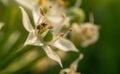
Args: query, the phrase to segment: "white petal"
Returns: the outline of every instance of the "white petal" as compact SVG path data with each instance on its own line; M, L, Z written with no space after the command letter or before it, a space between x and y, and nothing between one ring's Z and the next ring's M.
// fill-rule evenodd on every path
M25 43L25 45L32 45L39 46L43 46L43 42L42 44L39 39L38 39L34 33L34 31L32 32L30 32L27 39Z
M25 10L21 7L20 8L22 13L23 21L23 25L25 29L29 32L30 32L34 29L33 28L31 24L28 16Z
M78 50L71 41L68 40L64 38L61 38L57 40L53 45L53 46L65 51L74 51L78 52Z
M47 54L49 58L53 59L54 60L59 63L60 66L63 67L60 59L58 55L53 51L52 50L49 46L44 46L43 48Z
M79 61L83 59L84 55L81 53L77 59L70 65L70 68L75 71L77 71L77 69Z
M32 10L33 19L35 24L35 25L39 25L37 23L39 18L40 18L40 15L38 10L37 9L35 10L36 9ZM42 20L40 20L40 21L41 21Z
M55 24L61 23L63 20L63 18L59 16L48 16L47 19L51 22Z
M36 8L38 4L38 0L32 0L34 1L30 0L15 0L16 2L24 6L29 9L31 9L31 10Z

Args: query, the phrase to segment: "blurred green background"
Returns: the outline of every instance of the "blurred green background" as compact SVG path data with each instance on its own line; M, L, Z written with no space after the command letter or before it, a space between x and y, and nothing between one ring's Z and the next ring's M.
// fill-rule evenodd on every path
M98 41L98 42L93 45L88 46L90 47L84 48L79 47L80 51L84 54L84 58L83 60L79 62L78 72L80 72L83 74L120 74L120 46L120 38L119 40L120 34L120 0L83 0L82 3L81 8L85 11L86 17L85 23L86 22L88 22L89 12L93 12L95 17L95 24L96 24L100 25L101 29L100 30L100 37ZM21 19L23 19L22 18L18 4L17 4L14 2L9 1L10 3L11 4L4 5L0 0L0 22L5 22L5 26L3 28L0 32L0 63L2 63L1 61L8 57L9 57L10 52L11 54L13 53L23 44L28 34L23 27ZM68 52L69 58L61 62L63 62L64 67L69 67L69 66L72 61L74 61L77 56L72 52ZM33 65L33 63L30 64L30 65L20 69L21 70L17 70L14 74L32 74L31 69L31 68ZM42 73L39 74L58 74L61 68L57 65L58 66L53 66L49 68L49 69ZM11 43L9 40L10 36L14 33L13 37L19 36L18 37L16 40ZM23 49L31 49L33 47L31 46L28 46ZM43 50L41 50L40 53L43 53ZM8 45L9 41L11 45ZM73 56L75 57L71 58L69 57ZM36 47L37 49L39 48L37 47ZM27 51L29 50L25 50ZM0 68L2 70L1 68L2 66ZM12 50L9 50L10 49Z

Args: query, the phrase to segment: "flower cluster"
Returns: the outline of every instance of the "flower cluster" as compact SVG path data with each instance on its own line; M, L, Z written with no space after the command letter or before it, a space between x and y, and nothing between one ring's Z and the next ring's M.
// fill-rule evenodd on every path
M75 44L80 45L83 47L86 47L94 43L98 40L99 36L99 26L94 24L93 17L94 16L90 16L90 22L86 23L84 23L85 16L84 12L80 7L82 0L75 0L75 2L73 4L66 0L67 1L61 0L15 0L21 5L20 8L22 13L23 21L23 25L25 29L29 32L29 34L26 40L24 45L32 45L39 46L46 52L48 57L54 60L59 63L62 68L62 66L61 61L58 55L54 52L52 47L54 47L60 49L64 51L74 51L78 52L78 50L75 46L70 40L71 39ZM67 71L68 74L80 74L76 72L78 60L80 60L83 55L82 53L81 56L77 59L77 63L73 63L75 64L73 67L73 65L68 69L63 70L60 74L63 74L63 71ZM34 24L34 28L30 21L27 13L24 8L24 7L30 10L33 16ZM69 35L71 37L68 37L68 33Z

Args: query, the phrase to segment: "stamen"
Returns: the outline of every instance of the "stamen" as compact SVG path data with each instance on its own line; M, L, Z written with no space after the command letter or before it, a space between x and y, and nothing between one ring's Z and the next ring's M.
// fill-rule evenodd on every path
M64 33L61 33L60 37L63 37L64 35Z
M45 27L48 25L45 23L41 23L42 26Z
M64 33L62 33L58 35L51 43L52 43L56 42L59 38L64 36Z
M72 29L71 27L66 33L62 33L57 36L51 43L53 43L57 41L61 36L62 38L67 36L69 32L70 33L72 30Z
M67 20L65 20L66 18L66 14L64 12L62 15L62 19L60 23L61 24Z
M41 8L40 9L40 13L42 16L39 16L37 23L38 26L39 24L40 23L46 22L45 14ZM43 15L45 17L42 17ZM42 22L39 21L42 20Z
M70 29L65 33L63 37L66 37L72 30L72 28L68 28Z
M44 16L45 16L45 14L41 8L40 9L40 13Z
M51 4L49 7L50 9L54 7L52 6Z
M39 30L41 30L43 27L44 26L38 25L37 28Z
M42 22L43 23L47 23L47 21L45 17L44 18Z
M49 25L47 28L49 29L53 29L55 27L53 25Z

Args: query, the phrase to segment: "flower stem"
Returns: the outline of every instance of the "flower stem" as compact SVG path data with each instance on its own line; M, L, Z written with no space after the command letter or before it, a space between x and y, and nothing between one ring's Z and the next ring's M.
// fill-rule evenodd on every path
M15 53L10 54L8 57L3 60L0 61L0 70L2 70L9 66L14 60L22 55L27 52L31 50L30 49L33 47L29 46L31 47L24 48L22 47L18 50L21 50Z
M22 72L28 71L37 61L38 63L38 59L39 61L41 57L44 57L40 55L38 57L26 65L20 69L16 71L13 73L11 74L18 74Z

